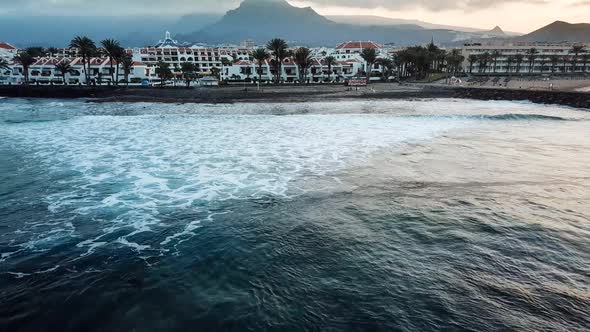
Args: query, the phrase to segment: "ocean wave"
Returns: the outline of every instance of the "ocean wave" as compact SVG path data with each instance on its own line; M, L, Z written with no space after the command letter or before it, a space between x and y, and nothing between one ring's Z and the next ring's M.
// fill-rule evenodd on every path
M525 114L507 113L509 114L491 115L482 115L481 118L491 120L507 120L511 121L518 120L536 120L557 121L578 121L578 119L574 119L557 116L546 115L540 114Z

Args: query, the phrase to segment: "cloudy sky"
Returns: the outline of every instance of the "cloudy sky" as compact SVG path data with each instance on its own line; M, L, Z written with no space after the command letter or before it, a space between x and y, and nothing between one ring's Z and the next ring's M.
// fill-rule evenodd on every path
M373 15L409 19L417 19L433 23L468 26L480 28L492 28L498 24L507 31L528 32L557 20L562 20L574 23L590 22L590 0L415 0L411 1L405 0L288 0L294 6L311 6L321 14L340 15ZM124 15L179 15L198 12L211 12L220 13L238 6L240 0L79 0L0 0L0 15Z

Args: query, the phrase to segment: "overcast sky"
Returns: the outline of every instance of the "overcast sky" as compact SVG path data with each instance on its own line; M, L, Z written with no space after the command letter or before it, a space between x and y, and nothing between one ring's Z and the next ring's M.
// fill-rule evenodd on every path
M528 32L557 20L562 20L575 23L590 22L590 0L415 0L411 1L401 0L288 0L295 6L310 6L320 13L327 15L373 15L409 19L417 19L434 23L467 26L492 29L497 24L506 30L524 32ZM63 0L0 0L0 15L151 15L180 15L198 12L210 12L221 13L238 6L241 0Z

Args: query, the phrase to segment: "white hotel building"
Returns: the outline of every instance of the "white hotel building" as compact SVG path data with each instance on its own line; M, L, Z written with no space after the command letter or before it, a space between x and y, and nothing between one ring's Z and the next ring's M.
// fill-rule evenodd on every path
M308 70L307 79L307 83L336 82L341 82L359 76L363 76L366 69L366 62L361 58L360 54L364 48L371 48L375 49L378 57L385 57L388 51L382 46L373 42L345 42L333 49L324 47L311 50L314 63ZM273 80L275 68L271 64L269 59L262 64L262 73L258 76L258 62L249 60L242 60L238 61L231 66L227 66L222 69L221 78L228 81L250 79L254 80L271 81ZM286 58L282 64L281 73L281 82L292 83L299 81L299 72L297 64L290 58ZM382 70L379 64L375 64L371 70L373 76L372 80L379 80ZM329 56L336 58L336 63L329 68L324 59Z
M258 64L250 57L254 48L251 41L241 46L226 46L210 47L202 45L189 46L178 44L167 31L165 38L153 47L126 49L133 59L133 67L129 77L131 83L136 84L147 81L153 82L160 80L155 71L158 60L168 63L175 76L181 81L181 64L187 62L194 63L200 76L210 75L213 67L220 71L220 79L228 81L259 80L269 82L273 80L275 68L270 63L271 58L263 63L261 76L258 75ZM376 49L378 57L386 57L389 51L375 42L346 42L334 48L317 48L312 50L314 63L308 71L307 82L341 82L354 77L363 76L367 65L360 55L364 48ZM31 84L63 84L61 74L55 66L67 60L74 69L66 75L66 84L86 84L81 58L75 56L75 50L67 49L60 49L50 56L37 58L35 63L29 67L29 79ZM0 84L21 84L24 80L23 67L12 60L19 50L7 43L0 43L0 55L4 55L10 62L10 70L0 73ZM96 84L109 84L111 80L111 67L107 57L90 58L90 79ZM291 58L286 58L281 69L281 81L288 83L298 82L299 78L298 67ZM378 80L382 70L376 63L371 70L373 80ZM330 71L324 59L332 55L336 60ZM124 80L124 73L120 68L118 81Z
M575 44L567 42L559 43L519 42L513 42L515 43L485 44L476 43L472 44L465 44L462 49L462 54L465 58L463 65L463 69L468 73L471 71L475 74L483 72L485 68L480 68L481 62L476 60L470 68L469 56L472 55L479 57L486 52L491 55L498 51L501 55L497 59L495 65L495 73L499 74L516 73L517 62L512 61L509 72L508 63L509 56L513 58L518 54L523 55L523 60L520 66L520 73L524 74L528 73L537 74L545 73L548 74L553 72L557 74L562 73L572 74L573 72L579 73L586 72L590 72L590 60L587 59L585 64L583 58L588 56L580 53L576 62L576 67L574 71L573 64L574 55L571 50ZM492 57L487 63L485 70L486 74L494 74L494 61ZM527 54L533 48L538 52L535 56L535 60L531 69ZM553 67L552 61L556 57L559 59ZM585 44L586 50L590 52L590 44Z

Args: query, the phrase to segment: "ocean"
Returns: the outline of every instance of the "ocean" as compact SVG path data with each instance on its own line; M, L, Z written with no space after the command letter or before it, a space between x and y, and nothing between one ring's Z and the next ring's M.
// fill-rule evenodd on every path
M83 101L0 99L0 331L589 331L590 318L590 113L570 108L521 102L456 100L367 101L277 104L182 105L143 103L87 103Z

